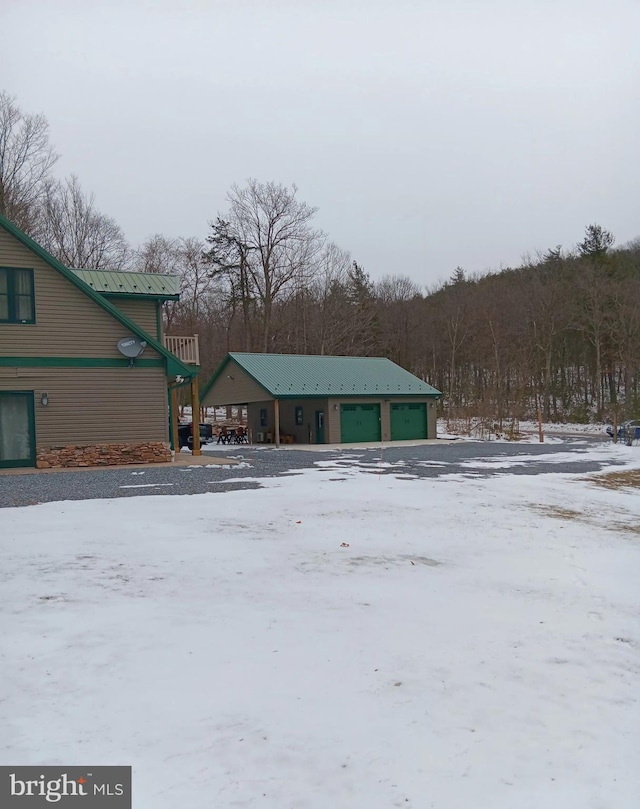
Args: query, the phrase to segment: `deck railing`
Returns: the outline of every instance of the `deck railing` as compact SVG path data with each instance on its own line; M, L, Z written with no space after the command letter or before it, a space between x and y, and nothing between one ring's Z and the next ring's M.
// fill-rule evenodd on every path
M198 365L200 364L198 334L187 337L179 336L171 336L165 335L164 340L164 344L166 348L180 359L183 363Z

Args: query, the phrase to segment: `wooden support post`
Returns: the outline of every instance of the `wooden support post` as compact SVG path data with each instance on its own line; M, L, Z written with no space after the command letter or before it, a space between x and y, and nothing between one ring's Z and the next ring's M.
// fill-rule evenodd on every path
M544 442L544 438L542 424L542 413L540 408L538 408L537 413L538 420L539 436L539 442L542 443Z
M617 407L615 411L614 409L613 424L613 439L614 443L617 443L618 439L617 433L618 431L618 420Z
M199 413L200 413L199 406L198 376L196 375L191 378L191 399L192 417L193 433L192 456L200 456L202 453L200 444Z
M275 398L274 403L275 429L275 443L276 447L280 447L280 435L279 412L279 400Z
M180 451L180 446L178 430L178 399L176 387L171 387L170 390L171 416L171 430L172 448L176 454Z

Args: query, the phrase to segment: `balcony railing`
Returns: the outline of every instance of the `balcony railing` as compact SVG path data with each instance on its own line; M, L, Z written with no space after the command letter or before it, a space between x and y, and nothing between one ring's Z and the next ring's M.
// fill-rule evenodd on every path
M166 348L180 359L183 363L198 365L200 364L198 335L186 337L180 336L164 336L164 344Z

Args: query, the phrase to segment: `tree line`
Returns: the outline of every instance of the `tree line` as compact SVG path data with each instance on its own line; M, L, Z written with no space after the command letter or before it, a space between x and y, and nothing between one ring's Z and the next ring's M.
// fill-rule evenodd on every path
M156 234L137 247L130 246L117 222L97 209L92 195L84 193L77 178L55 179L52 172L58 157L49 141L46 118L23 113L12 97L0 92L0 211L18 224L65 264L77 268L124 269L176 274L180 280L181 300L165 305L165 322L168 334L199 334L204 377L212 372L227 351L387 356L443 392L442 413L451 417L479 416L500 422L530 417L540 408L545 419L582 421L640 414L640 240L615 249L613 235L598 224L588 225L583 240L570 251L558 246L525 261L518 267L471 276L458 267L447 281L425 290L401 272L390 274L375 283L359 262L314 225L316 209L298 198L297 187L254 180L230 188L226 209L210 221L207 239Z

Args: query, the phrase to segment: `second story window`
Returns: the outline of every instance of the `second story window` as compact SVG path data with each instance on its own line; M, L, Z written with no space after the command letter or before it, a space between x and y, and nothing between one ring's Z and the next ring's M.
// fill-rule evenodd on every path
M34 278L32 269L10 268L0 267L0 324L5 323L27 324L35 322Z

